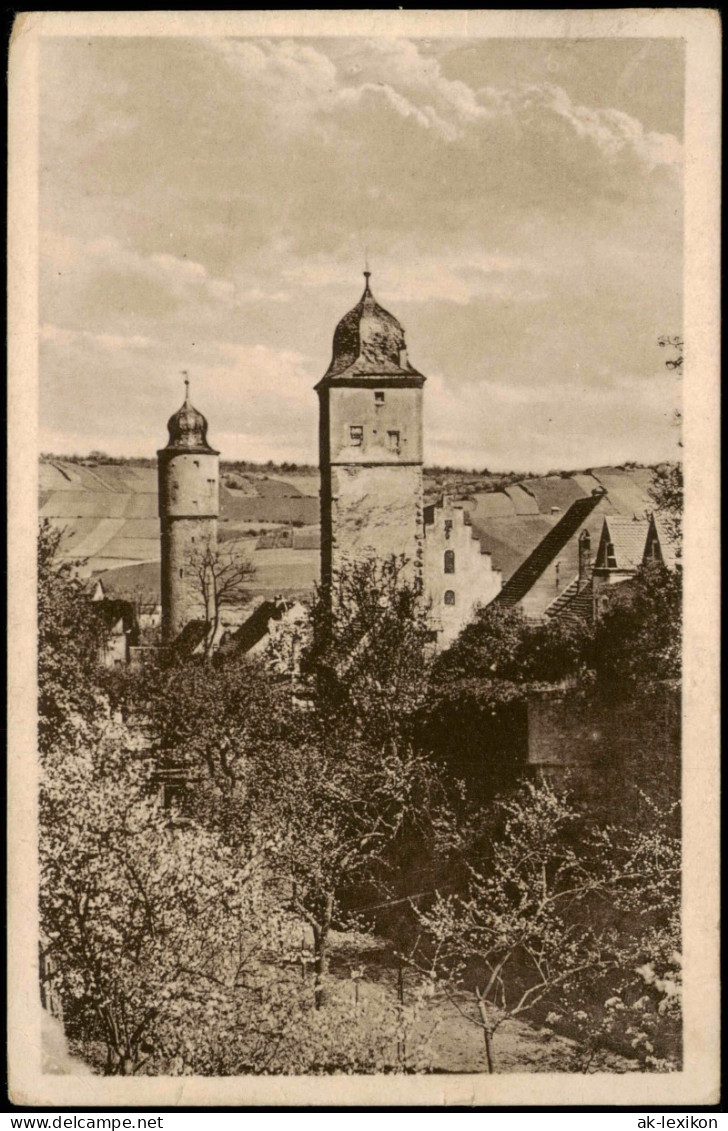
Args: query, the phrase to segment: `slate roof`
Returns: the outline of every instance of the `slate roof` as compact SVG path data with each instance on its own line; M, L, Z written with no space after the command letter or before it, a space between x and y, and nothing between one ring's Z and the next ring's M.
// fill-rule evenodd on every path
M371 376L422 377L402 355L406 348L404 331L397 319L376 302L369 285L369 272L365 272L366 284L360 302L339 321L334 334L332 359L321 385L336 378Z
M212 453L213 451L207 440L208 423L205 417L190 403L189 388L183 404L178 411L171 416L167 425L169 438L166 448L175 451L180 450Z

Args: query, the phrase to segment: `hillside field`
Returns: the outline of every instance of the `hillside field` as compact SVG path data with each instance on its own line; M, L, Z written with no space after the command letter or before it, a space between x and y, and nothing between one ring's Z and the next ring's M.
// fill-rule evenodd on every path
M39 514L64 532L60 551L65 560L82 560L85 574L101 575L117 595L133 595L141 586L150 597L159 595L159 528L156 467L133 464L43 458L39 470ZM650 468L627 465L537 476L496 475L446 469L425 469L425 502L434 502L445 493L460 501L469 512L474 533L506 581L574 501L602 488L606 492L586 523L593 540L598 536L605 514L641 517L654 507L648 493L654 470ZM319 477L314 471L242 471L222 465L220 495L220 540L239 541L257 568L250 595L303 595L312 592L319 570ZM563 578L576 572L576 543L572 539L559 562Z

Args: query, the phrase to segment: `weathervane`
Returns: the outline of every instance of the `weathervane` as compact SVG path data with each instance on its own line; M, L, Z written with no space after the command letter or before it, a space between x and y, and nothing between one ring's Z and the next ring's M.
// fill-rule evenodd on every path
M186 400L189 400L189 392L190 382L189 378L188 371L184 370L181 372L184 378L184 382L186 390L185 397Z

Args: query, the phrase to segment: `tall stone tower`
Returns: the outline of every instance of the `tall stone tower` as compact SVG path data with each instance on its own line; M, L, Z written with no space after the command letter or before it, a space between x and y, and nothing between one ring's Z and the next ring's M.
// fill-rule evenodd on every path
M376 302L369 286L370 272L365 271L366 286L360 302L340 321L334 334L332 360L326 373L316 387L320 403L319 445L320 449L322 546L321 581L326 591L345 560L360 560L372 554L381 560L393 554L406 556L410 580L421 579L423 566L422 392L425 379L408 361L404 332L399 322Z
M192 564L197 553L208 545L214 549L217 544L217 524L219 512L219 454L207 442L207 421L191 404L189 398L189 381L185 381L186 393L184 404L168 421L169 442L166 447L158 451L158 496L161 527L162 640L170 644L191 620L204 615L204 601Z

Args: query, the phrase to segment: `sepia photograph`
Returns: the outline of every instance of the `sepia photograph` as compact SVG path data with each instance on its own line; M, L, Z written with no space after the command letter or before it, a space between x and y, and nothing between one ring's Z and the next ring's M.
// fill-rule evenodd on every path
M11 380L10 387L11 581L18 653L11 693L11 938L19 966L9 1010L15 1104L408 1103L715 1102L717 1098L717 569L717 250L718 148L719 22L710 11L617 12L31 13L17 19L11 61Z

